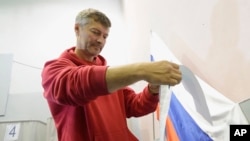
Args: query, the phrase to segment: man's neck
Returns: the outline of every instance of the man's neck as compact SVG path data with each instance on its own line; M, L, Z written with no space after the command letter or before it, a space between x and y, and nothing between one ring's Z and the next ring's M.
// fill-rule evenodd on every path
M81 50L76 48L75 51L74 51L77 57L83 60L91 62L95 62L95 57L93 56L88 55L85 53L83 53L85 52Z

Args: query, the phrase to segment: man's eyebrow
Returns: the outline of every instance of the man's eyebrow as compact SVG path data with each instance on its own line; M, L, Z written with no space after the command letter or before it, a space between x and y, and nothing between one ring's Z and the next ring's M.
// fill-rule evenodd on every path
M97 28L93 27L89 29L93 30L92 29L97 31L101 33L103 32ZM106 34L107 33L103 34L107 37L109 34L108 33Z
M100 30L94 27L90 28L92 30L96 30L102 32Z

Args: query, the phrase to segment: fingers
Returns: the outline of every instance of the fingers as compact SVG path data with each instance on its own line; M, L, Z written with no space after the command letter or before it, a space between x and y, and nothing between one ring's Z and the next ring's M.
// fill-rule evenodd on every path
M179 84L182 78L182 75L180 70L179 69L179 65L171 62L165 61L157 61L159 62L154 62L151 64L152 66L147 68L146 70L149 72L147 76L148 76L145 80L149 82L149 83L161 85L169 85L173 86L174 85Z
M181 79L170 79L169 84L171 86L173 86L179 84L181 81Z
M171 80L175 80L177 84L181 82L182 77L181 74L175 74L171 76Z
M179 65L175 63L171 62L169 62L173 67L174 68L179 70Z
M179 68L179 65L171 62L170 63L172 66L172 73L170 75L169 85L173 86L174 85L179 84L181 82L182 76L181 72Z

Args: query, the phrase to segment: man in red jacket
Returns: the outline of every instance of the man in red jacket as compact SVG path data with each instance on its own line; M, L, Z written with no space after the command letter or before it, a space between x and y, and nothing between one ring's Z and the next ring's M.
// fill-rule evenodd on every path
M100 54L106 42L108 36L111 23L107 16L103 13L94 9L87 9L82 11L77 15L75 23L76 45L64 51L59 58L46 62L42 74L42 83L44 90L44 95L48 102L56 126L59 141L135 141L139 140L129 131L125 118L134 117L139 117L154 112L159 101L159 85L164 84L172 86L178 84L181 80L181 73L178 65L167 61L135 63L116 67L106 66L106 61ZM138 95L128 86L136 82L142 80L150 82Z

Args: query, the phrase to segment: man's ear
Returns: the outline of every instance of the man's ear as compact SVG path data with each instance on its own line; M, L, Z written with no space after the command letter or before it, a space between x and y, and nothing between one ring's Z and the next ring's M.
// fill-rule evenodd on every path
M74 28L76 36L80 35L79 34L80 26L79 24L75 24Z

